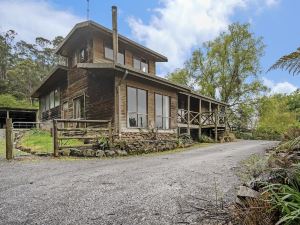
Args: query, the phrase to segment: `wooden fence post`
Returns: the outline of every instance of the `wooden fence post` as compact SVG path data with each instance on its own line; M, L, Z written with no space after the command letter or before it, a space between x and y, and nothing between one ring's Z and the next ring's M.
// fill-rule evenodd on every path
M13 159L13 139L12 120L11 118L7 118L6 121L6 159L9 160Z
M53 145L54 149L53 154L54 152L54 157L57 157L58 155L58 146L59 148L58 143L58 136L57 131L58 133L57 128L57 121L55 120L53 120Z

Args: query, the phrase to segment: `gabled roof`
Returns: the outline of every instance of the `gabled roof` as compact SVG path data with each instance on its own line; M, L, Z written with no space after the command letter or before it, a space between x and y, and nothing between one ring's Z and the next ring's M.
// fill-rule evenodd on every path
M47 86L53 85L62 79L66 79L67 78L67 74L68 68L64 66L58 65L52 70L50 72L47 77L45 77L41 84L32 92L31 97L36 98L40 96L43 92L47 90Z
M85 28L93 30L100 31L104 32L110 35L112 35L112 30L105 27L93 21L87 21L76 24L60 45L58 47L55 52L57 54L62 54L63 50L70 39L72 37L76 35L77 35L77 31L78 31ZM120 42L130 45L141 50L142 51L147 53L153 56L159 62L166 62L168 61L167 57L148 48L134 41L133 41L126 37L122 35L118 34L119 43Z

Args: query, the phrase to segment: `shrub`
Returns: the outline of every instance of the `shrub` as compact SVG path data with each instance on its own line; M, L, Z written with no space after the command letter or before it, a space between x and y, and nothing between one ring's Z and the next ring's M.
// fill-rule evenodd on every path
M265 157L257 154L253 154L248 158L242 161L241 162L241 167L237 174L240 178L243 183L245 183L249 182L252 178L256 178L259 176L263 173L269 170L268 163L268 161L269 157Z
M270 194L270 198L269 202L277 209L280 211L280 219L276 224L296 225L300 224L300 170L299 163L297 168L292 175L287 180L287 184L272 184L267 186L265 193Z
M214 140L211 138L205 135L201 135L200 139L199 140L200 143L214 143Z

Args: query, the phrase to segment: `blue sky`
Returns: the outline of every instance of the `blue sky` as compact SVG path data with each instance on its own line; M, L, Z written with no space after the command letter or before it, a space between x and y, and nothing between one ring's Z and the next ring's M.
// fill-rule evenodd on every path
M90 19L111 28L111 5L118 6L119 18L119 32L169 57L169 62L159 66L159 73L162 77L168 72L180 67L189 56L192 50L200 46L203 42L214 38L232 22L250 23L252 32L257 36L262 36L266 45L265 56L260 60L264 70L261 76L267 86L271 88L273 93L277 92L286 93L300 87L300 76L293 76L284 71L273 71L266 73L267 68L281 56L295 50L300 46L300 29L298 29L300 2L293 0L175 0L122 0L108 1L90 0ZM14 29L19 33L19 38L32 42L36 36L43 36L47 38L52 38L57 35L66 35L75 23L86 19L86 0L0 0L0 31Z

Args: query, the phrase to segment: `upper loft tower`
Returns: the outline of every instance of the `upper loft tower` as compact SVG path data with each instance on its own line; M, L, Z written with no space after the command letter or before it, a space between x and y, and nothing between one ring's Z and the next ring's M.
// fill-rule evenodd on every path
M105 27L93 21L87 21L76 24L74 27L61 44L56 51L56 53L67 58L68 60L68 68L76 67L78 63L109 64L109 63L130 68L131 69L150 75L156 75L156 62L167 62L167 58L162 55L119 34L118 35L117 16L117 6L112 6L112 30Z

